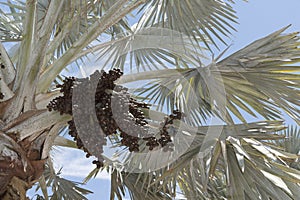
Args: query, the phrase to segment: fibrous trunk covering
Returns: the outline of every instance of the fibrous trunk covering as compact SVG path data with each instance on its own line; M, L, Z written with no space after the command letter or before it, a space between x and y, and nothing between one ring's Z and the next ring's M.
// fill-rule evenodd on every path
M39 136L34 142L30 142L26 139L22 141L18 141L17 137L11 134L5 134L4 132L0 131L0 184L0 199L25 199L27 189L29 189L42 174L44 169L45 160L41 160L40 152L42 147L37 143L40 143Z

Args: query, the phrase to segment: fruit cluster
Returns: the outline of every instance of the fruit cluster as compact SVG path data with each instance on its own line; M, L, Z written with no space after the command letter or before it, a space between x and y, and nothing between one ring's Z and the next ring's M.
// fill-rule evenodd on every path
M178 120L182 119L183 115L184 114L178 111L179 110L174 110L172 114L164 118L163 122L160 123L160 138L155 137L153 136L145 138L144 139L146 142L147 140L146 145L149 146L149 150L152 150L159 145L165 149L162 150L167 151L172 150L172 146L173 146L171 137L168 130L169 126L172 125L174 120Z
M1 52L0 55L0 66L3 70L5 67L5 66L1 61ZM0 100L4 98L4 94L0 92ZM1 81L1 77L0 79Z
M4 69L5 67L4 63L2 61L2 54L0 52L0 68Z
M129 149L130 152L139 152L139 147L141 142L145 141L150 150L158 146L165 147L172 141L171 137L168 133L167 126L173 123L173 119L181 119L182 115L178 110L171 115L165 118L161 125L159 132L160 136L158 139L153 136L145 138L148 132L147 121L141 108L148 108L148 104L136 101L129 93L127 88L113 83L124 74L118 69L113 69L108 72L102 71L97 71L88 78L80 79L70 78L66 78L63 83L57 86L64 95L52 100L47 107L49 111L53 110L58 111L62 114L68 114L73 115L73 119L68 122L69 126L69 134L73 137L77 144L78 148L82 149L87 153L86 156L94 155L99 159L92 162L99 168L103 166L103 159L101 155L103 152L103 145L106 145L106 137L112 135L119 135L121 138L121 144ZM75 122L80 124L80 127L75 126L74 115L80 112L80 118ZM71 96L76 96L77 101L84 102L86 106L78 106L75 100ZM94 119L92 113L96 113ZM90 124L96 124L99 126L93 126ZM93 104L95 106L89 106Z
M50 102L47 107L49 111L55 110L60 112L60 114L68 114L72 115L72 89L74 85L75 78L73 77L67 77L64 81L63 79L63 84L59 84L55 86L58 88L60 88L60 92L64 95L62 96L57 97Z

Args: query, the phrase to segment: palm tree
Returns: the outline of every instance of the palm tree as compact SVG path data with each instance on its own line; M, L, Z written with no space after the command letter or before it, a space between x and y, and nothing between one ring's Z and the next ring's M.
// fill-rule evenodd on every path
M84 195L91 192L82 188L76 183L62 178L54 171L50 151L56 145L77 148L76 143L61 135L73 119L79 132L76 136L82 143L79 147L98 159L96 168L87 177L86 182L104 168L111 174L111 199L121 199L126 188L133 199L172 199L180 191L188 199L300 199L300 174L298 160L299 145L297 150L290 147L292 143L299 144L299 137L295 136L294 140L285 139L285 135L300 135L297 129L288 129L285 134L278 132L286 128L283 123L283 115L287 114L299 125L299 68L296 64L300 57L299 43L300 39L297 33L282 34L288 27L283 28L254 42L226 58L221 59L223 52L218 58L210 60L206 56L218 47L219 42L224 43L234 29L233 25L237 19L231 5L232 1L208 0L181 1L151 0L112 0L78 1L43 0L11 1L1 1L0 18L0 59L0 199L26 199L26 191L37 183L44 195L38 199L87 199ZM129 101L136 106L146 124L147 130L153 133L155 137L171 137L173 150L165 152L162 144L154 139L157 144L153 150L146 147L150 139L138 140L138 152L131 152L128 148L120 130L112 134L107 134L100 123L98 132L93 125L90 133L84 129L90 126L90 114L79 113L84 124L76 123L76 116L73 106L79 106L66 95L72 90L74 96L80 93L92 93L81 96L84 109L95 108L95 85L92 80L105 80L102 73L96 73L89 79L81 79L77 82L88 81L89 88L71 87L69 78L62 85L62 72L75 62L81 70L91 54L102 62L102 69L118 68L126 72L115 84L131 84L135 86L130 92L132 97L149 104L142 106L133 99ZM100 153L107 137L116 150L115 158L110 158ZM119 97L120 92L106 89L103 94ZM248 123L246 114L262 121ZM71 112L61 111L57 106L60 102L63 109L71 105ZM176 108L186 114L182 120L178 111L170 115ZM48 194L47 186L52 186L53 194ZM54 110L48 112L47 105L54 105ZM59 83L64 97L56 87ZM5 49L12 45L10 53ZM130 25L137 18L137 24ZM210 118L217 121L209 123Z

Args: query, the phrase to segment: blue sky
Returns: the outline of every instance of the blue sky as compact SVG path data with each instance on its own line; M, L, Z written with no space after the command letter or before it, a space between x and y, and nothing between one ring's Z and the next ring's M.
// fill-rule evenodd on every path
M233 6L237 13L239 24L235 26L238 31L234 33L229 42L234 45L229 49L228 54L232 53L245 46L251 42L267 35L277 30L290 24L293 25L286 31L289 32L300 31L300 0L290 0L286 1L278 0L250 0L249 2L239 1ZM79 151L71 150L73 151L69 151L62 149L55 153L55 159L57 162L57 167L63 167L63 176L71 180L82 181L85 176L93 167L90 160L85 159L84 154ZM99 175L96 179L90 181L86 186L86 188L91 190L95 193L88 196L89 200L108 200L110 191L109 178L105 173ZM221 50L225 48L225 46L221 46ZM215 55L219 55L217 51Z
M300 6L300 0L290 0L286 1L274 0L250 0L248 3L240 1L233 6L237 13L239 25L236 25L237 32L233 34L232 41L233 41L233 45L229 52L233 52L248 44L253 41L269 34L290 24L293 25L286 32L300 31L300 14L299 10Z

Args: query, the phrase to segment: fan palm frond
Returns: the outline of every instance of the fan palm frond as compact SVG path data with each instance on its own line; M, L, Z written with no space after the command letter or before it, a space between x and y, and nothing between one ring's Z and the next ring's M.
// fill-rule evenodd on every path
M69 4L66 3L64 6L67 7L63 10L68 10L71 12L65 12L61 14L54 30L53 31L52 40L47 51L47 54L49 57L50 64L56 59L63 55L65 51L67 51L80 36L88 29L88 27L94 23L105 14L105 12L117 1L85 1L85 2ZM126 30L131 31L128 24L127 20L124 18L112 26L113 31L106 30L105 33L113 37L117 34L122 34ZM47 6L43 6L45 11L47 11Z
M169 108L178 107L184 112L191 113L195 116L205 118L211 111L216 115L222 118L229 123L233 123L232 115L236 117L242 122L246 122L244 115L241 114L241 110L255 117L259 115L267 119L280 119L282 115L280 108L288 114L299 124L299 75L294 72L299 72L299 67L293 63L298 63L300 57L299 44L299 36L295 33L284 35L280 34L287 28L283 28L275 33L256 41L244 48L221 61L213 63L205 67L199 68L158 70L150 72L146 72L129 75L122 77L121 83L152 79L154 81L144 87L141 94L154 103L158 104L161 109L168 105Z
M85 200L89 199L85 196L92 193L92 192L82 187L83 183L76 182L60 177L61 172L59 170L56 174L52 166L52 163L51 163L47 165L46 164L45 170L43 175L40 179L36 189L37 192L40 188L41 189L45 200L49 200L49 199L53 200L72 199L81 199ZM52 194L48 194L47 188L50 187L52 191ZM47 161L52 162L51 160Z
M275 146L281 148L290 153L299 155L300 153L300 133L299 128L296 127L298 126L289 126L288 128L283 131L282 131L279 133L285 136L285 138L278 140L271 141L271 144L275 144ZM295 160L291 160L288 162L289 166L298 170L300 169L300 162L299 158Z
M52 64L61 58L66 52L70 52L70 48L76 46L83 42L82 47L77 49L80 51L85 48L101 34L111 35L111 37L115 37L115 34L121 34L125 31L131 31L125 16L136 7L143 2L139 0L129 5L127 1L92 1L74 2L70 3L61 1L57 3L46 0L34 1L28 4L22 1L12 1L2 2L6 7L5 11L0 10L0 14L4 16L0 18L1 22L0 37L3 36L1 41L11 41L13 37L17 41L21 41L21 44L17 51L19 52L17 60L22 60L22 62L15 62L19 65L16 67L18 72L14 84L14 90L18 89L23 76L28 77L28 68L33 73L39 71L43 72L54 65ZM103 26L101 30L97 27L102 27L108 19L108 12L115 14L124 4L128 7L119 14L122 16L113 15L118 19L110 21L110 25ZM64 63L60 71L57 71L55 76L51 77L52 80L48 77L50 84L64 67L65 68L71 59L68 62ZM39 63L32 62L37 58L34 57L39 57ZM109 30L111 24L113 31ZM90 30L93 24L94 30ZM88 35L87 31L94 36ZM32 61L27 60L30 56ZM65 61L67 56L63 56ZM114 10L110 9L114 6ZM32 69L32 65L36 68ZM65 12L60 12L61 9Z
M25 14L26 7L24 2L22 1L16 1L10 2L12 1L8 1L6 2L0 2L1 5L3 5L0 9L0 41L10 42L14 42L21 41L23 32L23 26L22 21L25 15L24 12Z
M283 162L281 162L283 158L292 159L296 159L298 156L283 153L282 151L278 152L251 138L246 138L244 137L240 140L233 137L229 137L223 142L221 141L216 144L214 151L212 151L212 157L204 158L200 157L199 162L194 162L197 168L192 171L195 173L190 175L198 177L199 176L203 177L203 173L199 173L199 167L204 166L203 168L206 169L205 162L211 160L215 161L208 166L210 174L204 177L211 177L206 179L202 179L196 178L192 181L202 183L202 188L207 189L207 194L217 196L226 194L223 198L230 196L234 199L257 199L258 196L269 197L273 199L283 199L281 198L293 199L298 195L297 186L291 195L292 197L287 197L290 195L281 191L280 184L276 183L287 176L284 173L289 174L290 168ZM291 178L294 180L288 180L289 184L294 184L294 182L299 182L299 178ZM223 185L222 189L228 191L225 193L218 193L220 184ZM218 180L219 186L215 189L211 183L212 180L214 185L217 179ZM271 172L267 170L270 166L277 169ZM183 180L189 180L183 173ZM283 175L278 168L278 166L281 166L280 170L284 170ZM268 177L267 173L273 174ZM299 172L291 170L295 173ZM189 186L193 186L190 182ZM253 183L261 183L257 185ZM192 191L200 191L195 189ZM281 164L277 164L278 161Z
M286 151L295 154L299 154L300 152L300 133L299 128L296 127L298 126L289 126L288 129L286 129L279 134L283 134L285 137L284 139L280 140L278 140L274 141L276 145L277 145L284 148L285 150Z
M173 1L161 0L158 1L154 0L149 0L141 10L143 10L144 14L139 21L138 26L147 27L162 27L171 29L192 37L195 41L205 43L209 49L209 45L207 42L207 38L216 46L215 38L224 43L225 43L221 36L228 36L234 28L230 23L232 22L236 22L237 16L236 18L235 13L230 4L224 1L217 1L211 0L207 1L199 0L189 1L191 0L183 1L177 0Z
M204 48L196 48L196 44L187 37L180 33L169 29L159 28L153 28L145 28L137 29L133 32L125 35L120 35L114 40L96 45L81 52L74 60L90 53L94 53L98 60L106 60L103 64L103 68L121 68L123 71L130 62L130 71L148 71L165 68L186 67L188 61L195 64L195 65L201 63L199 59L206 60L205 54L207 50Z
M262 142L257 141L250 136L239 139L230 136L225 140L217 142L213 150L205 156L200 151L193 159L189 158L190 163L180 174L179 182L182 190L186 193L187 197L192 199L198 196L208 197L214 199L220 199L230 197L234 199L257 199L258 196L275 199L292 199L297 198L299 188L296 186L299 182L298 171L292 169L284 162L290 159L297 159L297 155L286 153L282 151L273 149L269 146ZM294 184L293 191L286 189ZM293 175L287 179L287 175L292 171ZM181 164L176 167L183 166L183 161ZM276 135L273 139L279 139ZM250 128L247 132L251 132ZM271 133L269 136L272 137Z
M106 11L104 15L98 18L95 18L95 21L91 24L89 26L85 31L77 40L72 43L71 47L66 50L61 56L53 61L47 68L42 70L39 84L38 92L44 92L48 89L52 82L57 76L77 55L79 53L89 45L90 43L98 38L100 34L104 33L107 29L121 20L125 16L141 4L144 2L142 1L138 1L130 2L122 0L119 0L111 7ZM58 41L56 44L56 48L61 42L58 37ZM69 24L70 26L73 24ZM67 30L69 30L67 26Z
M263 121L246 125L242 124L234 126L223 126L220 137L210 141L211 145L204 145L204 143L209 141L205 139L208 127L200 127L193 140L189 148L174 161L170 161L166 166L156 170L146 170L144 169L152 165L153 160L157 161L158 156L155 154L156 159L152 159L148 156L139 156L140 152L136 154L129 154L126 160L126 167L116 167L116 165L107 165L107 167L112 167L114 170L112 178L112 191L118 199L121 199L122 193L127 189L133 199L138 199L143 196L150 199L172 199L178 191L179 186L187 199L224 199L228 198L237 199L251 199L255 200L258 196L275 199L293 199L298 198L300 188L296 185L300 182L299 175L299 171L291 168L286 164L290 160L296 160L298 156L273 147L264 141L267 139L277 140L285 136L273 134L277 131L283 129L282 122L278 121ZM161 160L170 159L166 156L161 156ZM138 173L135 173L135 169L145 170ZM124 169L131 169L127 172L123 172ZM208 147L203 150L203 146Z

